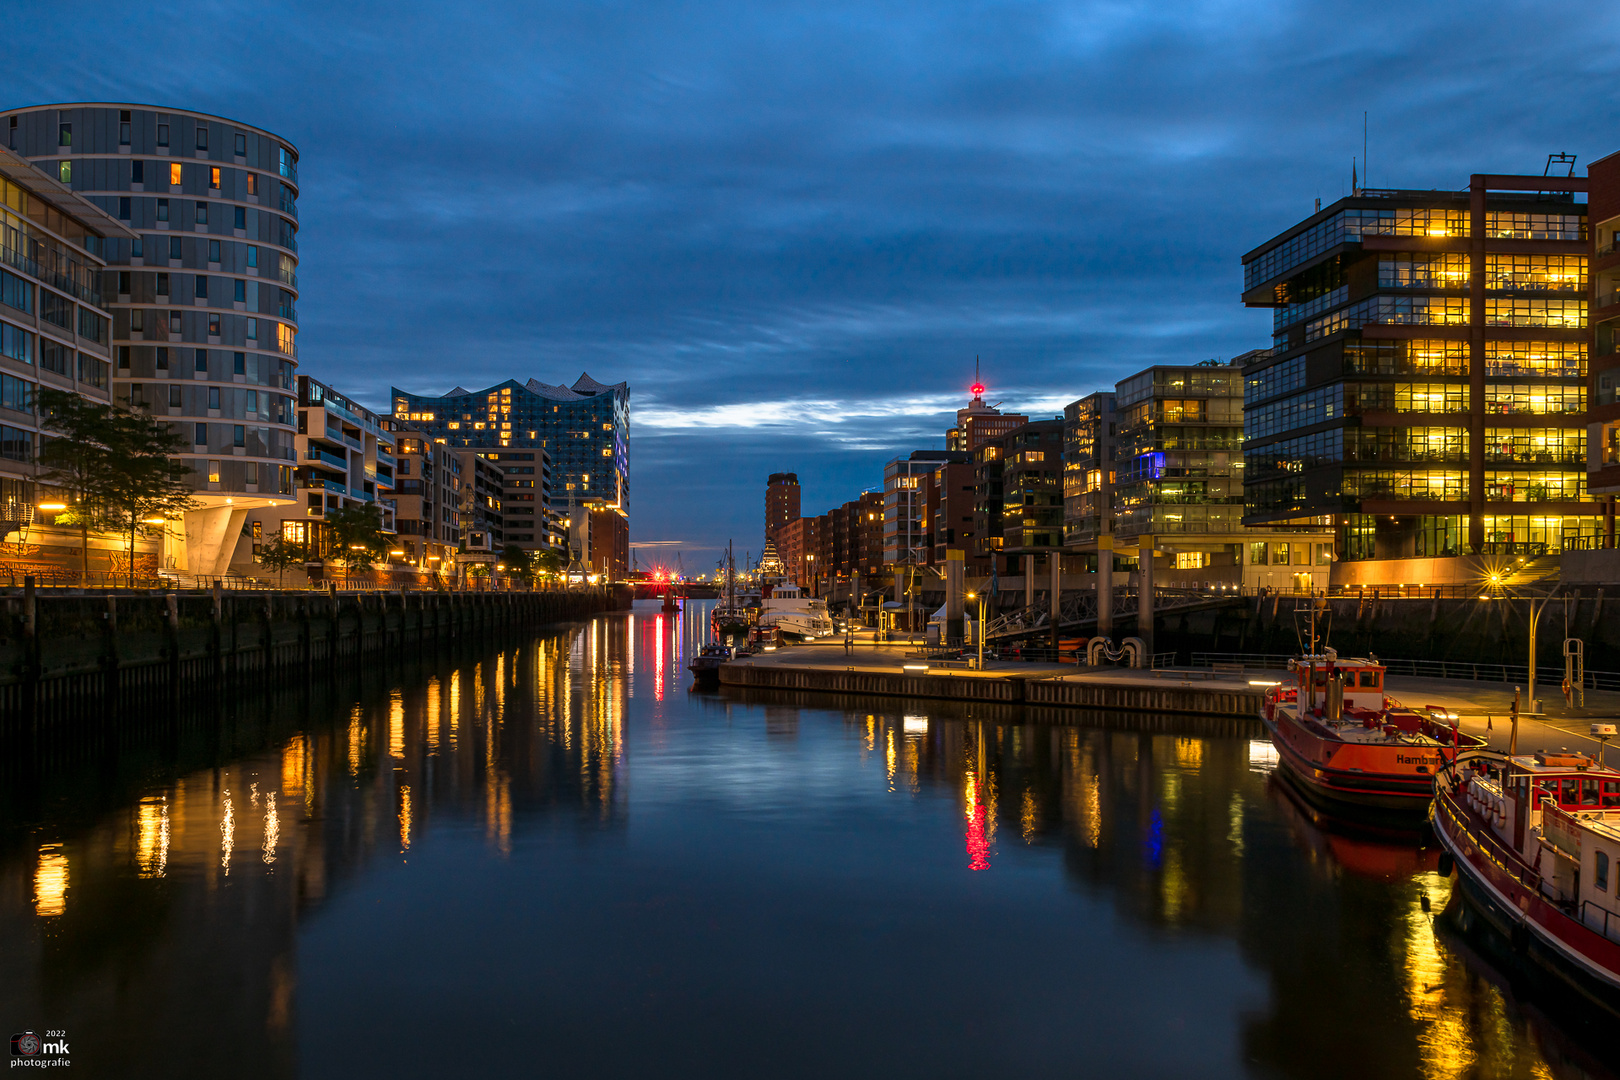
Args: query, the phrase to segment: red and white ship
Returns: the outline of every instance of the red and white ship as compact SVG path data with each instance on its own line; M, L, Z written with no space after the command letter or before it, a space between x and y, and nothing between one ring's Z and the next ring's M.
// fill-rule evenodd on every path
M1374 658L1345 659L1328 647L1317 648L1316 616L1324 603L1312 601L1308 652L1290 662L1287 681L1265 692L1260 716L1278 752L1281 768L1308 798L1360 808L1422 815L1432 799L1434 772L1459 752L1486 747L1485 741L1459 731L1455 714L1439 708L1411 709L1385 696L1386 668Z
M1431 821L1437 837L1458 870L1458 880L1468 904L1510 942L1513 949L1610 1012L1620 1015L1620 772L1577 753L1539 751L1522 757L1483 752L1444 766L1437 777Z

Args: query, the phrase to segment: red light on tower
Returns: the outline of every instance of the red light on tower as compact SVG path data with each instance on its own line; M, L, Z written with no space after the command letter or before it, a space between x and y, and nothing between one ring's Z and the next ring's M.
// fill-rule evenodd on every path
M981 397L986 389L981 383L975 382L970 388L971 394L975 397Z

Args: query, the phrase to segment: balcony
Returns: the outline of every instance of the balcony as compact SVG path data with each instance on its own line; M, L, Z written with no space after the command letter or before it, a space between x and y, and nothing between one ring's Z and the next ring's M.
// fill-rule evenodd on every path
M350 494L347 486L335 481L313 478L302 481L301 485L304 489L315 490L323 490L334 493L345 495Z
M305 452L304 461L319 462L346 473L348 469L348 460L344 457L316 447L311 447Z

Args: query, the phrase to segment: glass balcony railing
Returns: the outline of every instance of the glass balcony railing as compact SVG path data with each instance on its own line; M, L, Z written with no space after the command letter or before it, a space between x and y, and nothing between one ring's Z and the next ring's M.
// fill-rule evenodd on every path
M348 462L344 457L316 447L311 447L306 451L305 460L312 461L318 461L338 469L348 471Z

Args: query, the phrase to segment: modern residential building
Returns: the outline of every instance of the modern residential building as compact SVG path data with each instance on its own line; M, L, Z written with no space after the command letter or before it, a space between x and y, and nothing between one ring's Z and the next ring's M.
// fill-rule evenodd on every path
M968 406L958 411L956 423L946 434L946 449L970 455L988 440L998 437L1027 422L1029 417L1016 414L1003 414L997 408L984 404L985 386L976 381L970 388L972 397Z
M801 490L796 473L774 473L768 477L765 501L765 534L768 539L776 539L780 529L801 516Z
M1590 265L1590 406L1587 416L1587 462L1589 493L1600 498L1604 521L1600 543L1605 547L1615 548L1615 496L1620 493L1620 349L1620 245L1620 152L1593 162L1587 170L1590 189L1588 196Z
M1111 529L1111 492L1115 477L1116 394L1112 391L1099 391L1066 406L1064 416L1064 544L1073 548L1094 544L1097 536Z
M1455 555L1532 558L1596 537L1602 526L1601 508L1586 497L1586 389L1589 241L1584 177L1473 175L1466 191L1357 190L1244 255L1244 303L1273 309L1273 348L1246 365L1245 522L1285 525L1316 517L1330 517L1337 532L1336 584L1390 584L1471 578L1478 573Z
M456 452L421 430L390 420L396 440L395 518L401 560L421 571L454 578L459 546L462 475L460 459Z
M311 560L332 554L325 530L326 513L356 504L377 503L385 532L395 531L393 491L395 476L395 434L384 419L326 384L307 375L296 375L297 401L296 469L293 477L299 500L254 507L246 512L248 544L238 541L233 552L233 567L250 574L252 555L264 542L278 535L288 542L306 545Z
M477 451L463 449L454 452L459 462L461 479L460 502L458 512L459 542L463 553L499 553L505 545L503 507L506 477L501 465Z
M1043 556L1062 547L1062 467L1063 423L1062 419L1027 422L982 443L974 453L975 510L973 559L976 566L987 569L994 563L999 574L1021 574L1025 568L1024 556Z
M553 491L549 452L543 449L532 448L524 450L471 451L498 469L502 477L500 498L503 542L532 552L559 550L566 545L557 528L558 512L552 509L551 499Z
M830 528L828 515L814 517L798 517L779 527L776 540L778 554L786 570L788 580L819 596L818 582L828 574L824 547Z
M927 513L934 470L941 464L967 461L967 454L959 451L924 450L912 452L907 458L896 458L885 464L883 498L883 563L890 568L897 565L924 566L931 561L933 546L930 540Z
M105 251L138 235L90 202L11 152L0 151L0 356L0 540L26 541L43 572L55 565L77 568L79 543L76 531L55 529L53 512L35 512L40 501L66 506L66 497L35 490L36 456L49 433L42 425L37 398L41 387L76 393L101 404L110 403L111 321L104 285ZM94 570L108 570L123 547L122 541L96 546ZM137 553L137 558L152 559L151 553Z
M1251 352L1226 363L1210 361L1189 365L1156 365L1120 381L1113 392L1098 392L1067 406L1064 421L1065 546L1081 556L1082 569L1092 573L1107 552L1117 573L1138 569L1143 546L1154 553L1153 580L1158 587L1217 589L1268 587L1293 592L1328 586L1332 561L1332 531L1326 521L1306 519L1273 526L1244 526L1243 481L1244 367L1264 354Z
M951 549L961 550L966 554L972 554L975 531L975 509L978 501L972 461L952 461L939 464L933 472L930 484L929 532L932 549L929 561L931 565L941 565L947 560L946 552ZM988 571L988 562L979 567L977 559L968 558L968 572Z
M199 574L220 574L228 567L249 511L292 503L296 449L293 400L297 326L298 151L287 141L263 129L198 112L111 103L45 105L0 113L7 147L127 226L129 233L108 237L101 250L106 269L86 270L109 310L113 397L166 415L191 448L180 455L193 471L199 508L186 514L183 528L167 529L162 557L165 565Z
M543 467L551 470L549 504L560 530L572 532L579 559L592 564L593 572L621 575L628 572L628 526L630 391L627 383L603 384L584 374L571 386L511 380L474 392L458 386L443 395L419 395L392 389L393 417L454 448L483 449L513 478L538 484ZM550 532L542 526L539 500L534 501L536 526L531 530L519 526L529 489L507 485L503 502L508 542L532 550L546 549ZM542 451L550 460L522 458ZM509 470L534 469L533 475Z

